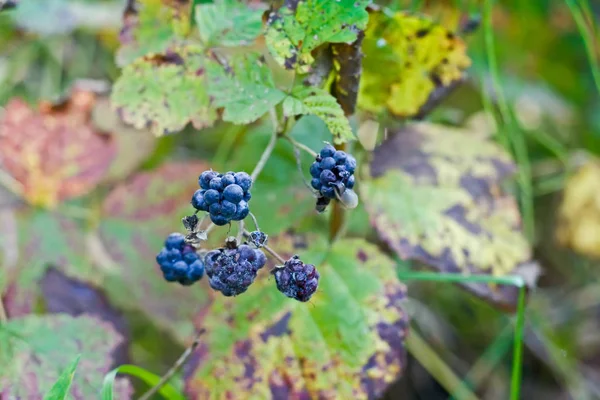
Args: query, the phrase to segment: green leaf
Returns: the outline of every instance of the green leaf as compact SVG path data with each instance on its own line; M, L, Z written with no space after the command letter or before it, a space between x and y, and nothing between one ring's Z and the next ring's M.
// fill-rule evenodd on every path
M283 111L286 116L290 116L306 114L312 114L317 116L323 120L333 135L335 143L342 143L355 139L348 120L345 116L341 107L335 98L325 90L320 88L304 87L298 87L292 92L291 96L286 97L283 103Z
M161 377L140 367L133 365L122 365L108 373L104 379L102 389L102 400L113 400L113 388L117 374L126 374L137 377L145 382L152 387L157 385L160 381ZM166 399L173 400L185 400L185 397L175 388L171 384L167 383L157 391Z
M206 87L204 55L196 48L188 46L160 55L148 56L138 60L126 67L114 86L111 99L113 107L119 111L124 121L139 129L150 126L152 131L158 136L179 131L184 128L187 123L191 122L198 129L212 125L216 118L216 112L209 103L209 98Z
M42 316L30 315L26 317L13 319L2 325L0 346L0 386L5 397L29 399L40 398L51 389L63 370L73 363L73 359L79 355L86 361L78 365L77 371L72 380L71 392L79 398L97 398L97 388L89 383L100 382L109 369L113 361L111 354L120 343L122 339L111 326L91 316L72 317L64 314ZM128 397L131 390L128 381L123 379L118 382L117 388L122 398ZM11 351L7 351L6 344Z
M175 48L183 44L185 37L189 34L191 9L191 0L170 1L166 0L134 0L128 2L128 7L123 15L123 25L120 36L121 46L117 53L116 59L119 66L124 66L143 56L165 52L170 49Z
M236 0L215 0L213 4L204 4L196 6L195 11L195 18L199 31L201 40L206 47L211 47L216 45L234 47L248 45L252 43L262 32L263 25L262 20L262 14L266 10L266 6L262 4L255 6L246 5Z
M367 0L304 0L297 3L295 10L286 5L269 16L268 25L265 35L266 43L275 60L288 69L297 69L300 73L308 72L313 61L311 51L320 45L326 43L333 43L352 42L356 39L358 31L365 29L368 19L366 7L371 1Z
M186 383L190 398L226 398L242 392L249 398L377 398L402 373L404 356L403 341L407 326L407 318L401 307L406 288L397 280L393 262L372 246L361 240L346 240L338 242L329 252L321 247L326 241L324 237L282 236L269 243L279 252L288 256L298 252L297 246L313 245L309 251L300 255L304 261L315 264L320 274L319 288L308 305L288 298L278 291L266 267L247 292L233 299L219 296L201 312L197 322L207 330L199 347L197 365Z
M59 377L48 393L44 396L44 400L65 400L68 398L69 392L75 373L78 364L80 359L80 354L75 359L70 365L66 367L62 374Z
M215 105L224 108L223 120L239 124L247 124L255 121L284 99L285 94L275 87L271 72L261 56L257 54L246 54L248 55L235 56L231 58L230 66L226 68L215 61L207 65L208 80L210 84L209 91Z
M390 132L390 138L375 150L371 171L375 179L361 182L360 191L371 220L379 234L401 258L418 260L443 272L457 272L498 276L520 272L516 269L531 259L531 249L521 230L519 210L514 198L501 190L500 181L515 172L515 167L509 156L500 146L473 132L426 123L412 124L398 132ZM495 301L494 293L487 290L485 296Z

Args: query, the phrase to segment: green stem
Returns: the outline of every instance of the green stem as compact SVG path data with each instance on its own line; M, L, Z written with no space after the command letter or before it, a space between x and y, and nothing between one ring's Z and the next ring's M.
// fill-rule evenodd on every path
M517 308L518 311L516 320L514 338L513 359L511 383L511 393L510 400L519 400L521 381L522 364L523 344L523 339L525 315L524 311L525 307L525 287L524 285L519 288L519 294Z

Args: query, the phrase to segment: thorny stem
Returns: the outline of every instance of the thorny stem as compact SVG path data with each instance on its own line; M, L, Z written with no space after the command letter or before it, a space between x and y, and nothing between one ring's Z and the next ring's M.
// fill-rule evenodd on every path
M193 352L199 344L199 340L201 336L205 333L205 329L201 328L197 333L192 343L182 354L173 365L161 378L159 382L139 398L139 400L147 400L151 398L157 391L169 381L178 370L182 367Z
M262 246L262 248L263 248L279 262L283 265L286 261L275 251L273 249L266 245ZM244 229L243 234L246 238L249 238L250 237L250 233Z
M318 154L309 147L299 142L298 142L290 136L288 135L283 136L295 147L300 149L306 152L314 158L316 158Z

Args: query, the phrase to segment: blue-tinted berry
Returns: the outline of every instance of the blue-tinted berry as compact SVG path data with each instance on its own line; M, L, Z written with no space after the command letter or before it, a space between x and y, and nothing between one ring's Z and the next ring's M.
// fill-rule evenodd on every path
M236 212L232 218L232 219L236 221L240 221L247 217L249 213L249 209L247 203L243 200L238 203Z
M311 186L316 190L320 190L322 185L321 186L321 182L319 178L313 178L311 181Z
M322 187L321 190L321 194L326 197L330 199L336 199L335 190L333 187Z
M240 186L244 192L248 191L250 188L252 184L252 180L250 176L245 172L239 172L235 174L235 180L236 184Z
M356 160L353 156L349 155L347 155L347 158L344 164L347 171L353 174L356 168Z
M203 276L204 272L204 264L198 259L193 262L193 263L189 264L187 275L187 278L191 280L196 281L200 280Z
M347 158L347 154L343 151L336 151L333 156L333 157L337 164L344 164Z
M183 255L183 261L187 263L185 264L191 264L200 258L199 257L196 252L189 252L184 254Z
M169 262L168 251L166 248L164 248L157 254L156 259L156 260L159 265Z
M258 269L262 268L266 262L266 258L261 250L253 249L246 245L242 245L237 248L231 249L221 248L207 253L204 260L206 274L209 278L209 284L213 289L221 292L226 296L234 296L245 292L252 283L256 277Z
M273 272L278 290L287 296L302 302L308 301L315 292L318 286L319 274L314 265L308 264L304 264L296 255L284 263L282 267L276 268Z
M320 156L324 158L333 156L336 150L332 145L328 144L320 151Z
M247 202L252 198L251 192L249 191L245 192L244 195L243 200Z
M217 214L221 214L221 204L219 203L214 203L210 205L209 210L210 214L217 215Z
M167 262L172 263L174 263L181 260L182 259L182 255L180 250L176 249L167 249Z
M213 189L208 189L204 194L204 200L206 204L210 206L211 204L219 202L221 196L219 192L218 191Z
M326 169L327 170L323 170L320 176L320 181L322 185L327 186L331 183L335 182L337 179L332 170Z
M355 179L354 175L353 175L349 177L346 182L346 188L349 189L353 189L353 188L355 184Z
M237 208L235 204L229 201L225 200L224 199L221 203L221 207L220 211L221 215L227 218L231 218L236 212Z
M223 189L223 185L220 177L216 177L211 180L209 185L210 187L210 189L214 189L215 190L220 191Z
M313 178L318 178L320 175L322 170L318 162L314 162L310 167L310 173Z
M226 187L232 184L235 184L235 178L234 173L229 173L228 171L228 173L224 175L221 177L221 181L223 185L223 187Z
M219 175L216 172L212 171L205 171L200 175L199 180L199 186L203 189L209 189L210 187L210 181Z
M329 170L335 166L336 164L335 160L331 157L326 157L325 159L324 157L320 163L320 168L323 170Z
M187 272L188 266L188 265L185 261L181 260L174 263L172 267L172 270L177 277L181 278L185 276Z
M207 206L204 200L204 196L205 190L203 189L199 189L193 194L191 202L192 206L196 209L201 211L205 211L207 210Z
M184 245L185 241L185 236L179 233L171 233L167 238L165 242L165 247L168 249L178 249Z
M218 226L223 226L229 223L230 221L231 220L227 218L222 215L218 214L210 214L210 218L213 223Z
M233 203L239 203L243 198L244 194L244 190L240 186L236 184L233 184L228 186L224 189L223 194L224 199L229 201Z
M169 272L164 272L164 276L165 280L170 281L168 282L173 282L179 280L173 271L167 271Z

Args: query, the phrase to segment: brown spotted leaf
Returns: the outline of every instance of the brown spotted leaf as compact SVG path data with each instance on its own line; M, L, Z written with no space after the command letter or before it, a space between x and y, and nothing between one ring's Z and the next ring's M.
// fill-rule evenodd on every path
M286 297L277 291L273 278L264 270L247 292L234 298L219 296L201 312L198 324L207 330L195 355L194 368L187 378L186 389L190 398L199 399L234 398L242 392L246 398L274 399L321 398L378 398L403 372L405 357L403 340L406 333L407 318L401 307L406 288L395 278L394 263L374 247L361 240L346 240L338 243L328 252L314 248L300 255L304 262L315 263L320 273L319 288L309 303L301 303ZM292 254L289 250L301 244L321 245L326 239L314 237L305 242L300 238L287 236L271 242L273 246L286 255Z
M97 398L104 375L113 368L112 352L123 340L111 326L91 316L72 317L64 314L55 314L44 316L32 315L22 318L13 319L0 327L0 397L10 399L40 399L52 386L60 374L78 355L82 355L74 377L70 391L71 398L78 400ZM120 380L116 386L117 399L129 399L132 391L128 381Z
M118 65L125 66L140 57L154 53L162 53L173 47L183 43L186 36L190 33L192 0L128 0L123 17L123 26L120 33L121 46L116 57Z
M371 167L374 180L363 182L360 189L371 220L379 234L401 258L418 260L444 272L502 275L516 273L516 268L531 260L531 249L521 230L520 214L515 199L501 190L500 181L515 172L515 166L507 153L496 144L465 130L424 123L410 125L396 132L376 149ZM493 293L486 293L487 298L497 299ZM474 285L480 289L487 285Z
M402 117L410 117L419 116L430 109L463 79L464 72L472 63L466 54L466 45L460 38L446 28L423 16L400 12L390 15L382 11L375 11L370 14L369 26L366 30L362 48L365 55L358 100L359 108L375 113L380 113L387 109L391 114ZM387 73L382 73L382 66L386 68Z
M33 205L52 208L58 205L61 201L86 194L91 191L106 174L115 155L115 146L108 138L100 135L89 123L90 114L96 97L92 92L76 90L67 101L58 105L41 104L37 111L19 99L12 100L6 107L0 121L0 161L7 172L21 184L23 198Z
M140 310L161 327L183 341L192 334L192 318L206 301L208 291L198 286L190 288L165 281L155 259L169 233L184 230L180 219L194 211L189 203L193 193L198 187L198 175L208 167L200 163L170 163L150 172L139 173L126 183L116 187L106 198L103 208L103 216L98 231L88 235L90 256L95 264L107 272L104 287L112 302L123 308Z

